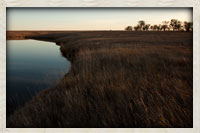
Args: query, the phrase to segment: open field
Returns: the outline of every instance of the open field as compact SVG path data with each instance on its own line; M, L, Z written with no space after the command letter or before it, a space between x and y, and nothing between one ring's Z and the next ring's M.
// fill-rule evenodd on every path
M53 33L61 33L65 31L7 31L6 35L6 39L9 40L24 40L25 38L25 36L36 35L48 34Z
M193 49L192 32L152 32L106 31L96 31L91 32L74 32L52 33L41 35L33 35L24 37L27 39L32 39L55 42L60 48L62 55L72 62L71 69L55 88L48 88L38 93L31 101L27 102L25 106L18 110L7 119L7 127L74 127L193 127L193 56L192 51Z

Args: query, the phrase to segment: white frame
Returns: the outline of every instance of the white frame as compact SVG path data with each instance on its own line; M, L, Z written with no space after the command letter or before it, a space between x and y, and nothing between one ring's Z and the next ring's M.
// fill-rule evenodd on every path
M200 132L200 114L199 116L200 110L200 93L199 89L200 83L199 85L200 77L200 0L151 0L153 1L147 0L0 0L0 132L6 133L11 132L38 132L36 133L50 132L54 133L55 132L166 132L195 133ZM99 128L97 129L93 128L87 129L89 128L80 128L76 129L72 128L61 128L57 129L51 128L38 128L40 129L34 128L6 128L6 7L192 7L193 9L193 106L193 128L119 128L105 128L103 129Z

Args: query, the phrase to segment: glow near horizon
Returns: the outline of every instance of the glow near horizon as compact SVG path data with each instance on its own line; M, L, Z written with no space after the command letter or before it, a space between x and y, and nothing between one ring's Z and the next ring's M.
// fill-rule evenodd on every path
M177 19L181 21L187 21L192 22L192 8L7 8L7 30L66 30L123 30L125 27L130 25L133 26L137 25L139 20L143 20L147 23L152 25L155 24L160 24L164 21L169 21L172 19Z

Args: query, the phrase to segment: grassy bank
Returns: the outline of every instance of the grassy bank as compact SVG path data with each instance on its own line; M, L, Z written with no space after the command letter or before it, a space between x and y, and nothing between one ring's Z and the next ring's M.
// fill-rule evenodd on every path
M48 34L63 33L63 32L66 33L66 31L7 31L6 34L6 39L9 40L24 40L25 38L25 36L32 36L39 35Z
M98 32L80 32L51 34L26 37L39 40L53 41L59 45L63 56L69 59L72 63L70 71L55 88L50 88L40 92L29 102L22 108L18 110L7 119L7 127L193 127L193 88L192 33L180 32L135 32L111 31Z

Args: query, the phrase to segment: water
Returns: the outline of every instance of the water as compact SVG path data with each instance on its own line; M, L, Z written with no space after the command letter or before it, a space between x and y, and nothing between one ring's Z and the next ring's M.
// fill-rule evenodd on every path
M65 58L61 56L60 47L53 43L40 41L30 40L8 40L7 43L7 68L6 73L7 78L6 89L6 97L7 95L6 102L7 116L9 115L22 105L29 100L38 92L46 88L55 86L64 76L68 71L70 67L70 62Z

